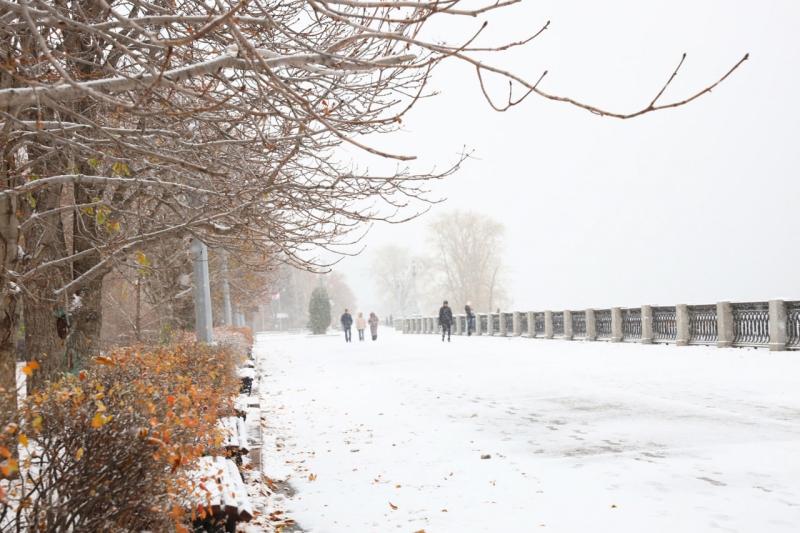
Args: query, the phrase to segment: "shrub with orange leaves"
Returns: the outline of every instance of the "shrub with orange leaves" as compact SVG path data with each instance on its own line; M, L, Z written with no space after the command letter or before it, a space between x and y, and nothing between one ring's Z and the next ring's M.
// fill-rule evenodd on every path
M63 531L183 530L183 523L191 519L179 511L188 506L185 497L193 487L184 473L201 454L220 453L222 438L217 429L218 418L229 411L238 388L234 362L243 355L224 345L213 347L190 342L167 347L118 349L99 358L78 376L66 376L31 394L19 411L19 419L0 428L0 461L5 467L0 473L0 529ZM20 449L18 459L11 451Z

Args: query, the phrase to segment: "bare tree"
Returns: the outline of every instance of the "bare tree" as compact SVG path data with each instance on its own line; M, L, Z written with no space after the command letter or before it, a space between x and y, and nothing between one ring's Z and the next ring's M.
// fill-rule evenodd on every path
M717 81L673 102L660 101L684 60L648 104L633 112L609 112L542 89L542 76L533 82L489 64L486 55L529 43L548 26L515 42L481 45L484 23L473 34L453 35L451 42L425 41L423 29L438 18L486 16L517 1L466 5L462 0L431 1L277 0L151 2L139 0L0 0L0 262L0 379L11 385L19 299L25 300L26 324L39 351L50 352L53 371L63 365L52 315L68 314L67 352L84 353L93 349L102 323L101 290L103 275L155 243L193 236L242 256L256 270L271 256L311 270L329 266L310 250L333 248L359 240L361 223L376 220L403 221L427 209L427 183L456 171L460 158L440 172L416 172L404 167L386 176L356 170L340 160L338 149L344 143L380 157L408 161L412 155L389 153L363 141L364 135L394 132L425 91L432 72L443 60L456 59L475 68L482 89L485 75L501 76L522 89L522 96L498 105L484 88L488 102L503 111L530 94L575 105L597 114L628 118L688 103L712 90L742 63L743 59ZM82 303L73 313L70 303L77 295Z
M408 248L391 245L375 249L371 266L371 274L383 298L383 303L385 311L395 316L406 316L420 312L420 305L418 292L420 279L425 273L428 262L426 258L414 256Z
M440 215L431 225L431 241L434 251L434 263L443 297L448 299L458 308L471 301L473 309L480 311L492 311L505 295L502 283L502 264L504 225L484 215L469 211L455 211Z

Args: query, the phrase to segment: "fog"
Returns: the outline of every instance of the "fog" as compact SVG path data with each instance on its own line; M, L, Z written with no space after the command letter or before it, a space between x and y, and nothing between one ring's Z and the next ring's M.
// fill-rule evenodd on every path
M495 61L533 81L548 69L542 88L615 111L632 111L646 105L654 97L686 51L688 60L662 100L680 99L716 80L749 51L751 60L712 93L684 107L625 121L595 116L583 110L533 96L505 113L496 113L484 101L473 69L455 62L443 67L433 80L439 95L418 105L397 135L370 139L378 148L419 155L419 168L452 163L464 146L476 152L455 176L435 185L434 196L446 198L426 215L404 225L375 225L362 242L362 254L342 261L336 269L346 275L362 310L381 310L381 300L369 275L370 251L389 242L423 251L426 227L433 216L454 209L470 209L490 216L506 224L505 283L516 309L549 309L758 300L777 297L800 299L798 230L800 107L797 102L800 58L800 4L795 1L595 1L527 1L491 22L482 42L495 43L526 36L551 19L550 29L526 47ZM491 91L501 103L508 88L494 83Z

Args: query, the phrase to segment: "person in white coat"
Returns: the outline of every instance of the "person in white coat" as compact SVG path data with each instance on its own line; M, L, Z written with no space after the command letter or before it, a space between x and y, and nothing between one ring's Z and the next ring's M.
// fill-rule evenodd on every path
M364 334L366 326L366 321L364 317L362 312L359 312L356 321L356 328L358 332L359 341L364 341Z

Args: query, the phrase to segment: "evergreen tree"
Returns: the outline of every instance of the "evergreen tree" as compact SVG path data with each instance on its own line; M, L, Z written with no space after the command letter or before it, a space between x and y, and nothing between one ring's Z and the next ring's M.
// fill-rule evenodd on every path
M327 290L321 286L314 289L311 295L309 306L309 326L313 334L325 334L327 329L331 323L331 313L330 302Z

